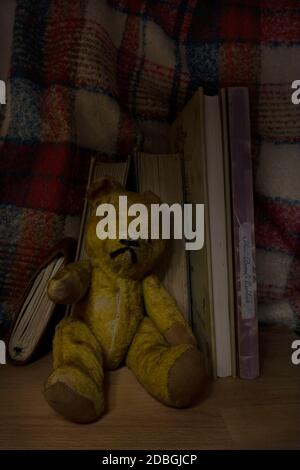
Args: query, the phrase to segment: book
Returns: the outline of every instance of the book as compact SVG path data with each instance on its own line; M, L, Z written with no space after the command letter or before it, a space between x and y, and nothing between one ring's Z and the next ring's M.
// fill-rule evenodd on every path
M15 318L10 330L8 337L8 355L12 363L22 365L27 363L37 356L41 350L46 350L47 346L50 346L51 339L55 324L62 318L64 306L54 304L49 298L47 294L47 285L52 276L60 269L68 263L74 260L76 248L76 241L71 238L65 238L51 249L30 280L20 299L17 304ZM49 341L46 340L48 335Z
M155 154L137 153L135 160L135 166L136 180L139 192L143 192L150 190L158 196L162 202L170 205L174 203L184 204L184 193L182 163L182 155L178 154ZM165 287L175 299L181 312L189 323L191 322L190 296L188 270L188 262L183 239L175 239L171 237L167 246L167 252L163 257L157 272L163 282Z
M124 162L102 162L98 160L94 157L92 157L91 160L88 177L87 188L91 186L93 182L102 177L109 176L114 178L124 186L125 186L127 181L130 165L131 159L129 156ZM81 218L80 228L79 232L77 249L76 256L76 260L85 259L88 257L85 251L84 242L85 231L88 218L90 217L92 209L88 203L87 198L85 198L83 210Z
M234 267L235 301L237 324L237 334L239 373L240 377L249 379L257 377L259 373L258 332L256 284L255 249L254 220L251 145L249 100L247 88L237 87L227 89L228 99L228 117L230 150L233 224Z
M229 291L232 286L229 282L230 277L228 267L228 259L233 255L227 243L227 228L226 221L231 217L230 208L226 207L225 188L225 170L223 158L223 148L221 114L220 104L218 96L204 96L204 103L205 135L208 188L209 212L210 239L211 249L211 264L213 284L212 288L214 315L214 329L216 350L217 372L217 377L225 377L234 375L233 364L235 361L232 355L232 344L235 336L231 337L232 331L230 323L233 315L232 306L230 304Z
M227 249L228 287L228 294L229 310L231 347L232 367L232 376L237 377L237 367L236 334L235 300L234 295L234 283L233 260L233 246L232 223L231 182L230 161L229 144L228 123L227 100L227 94L226 89L222 88L219 95L221 107L222 136L223 146L224 183L225 193L226 223L226 239Z
M202 89L199 89L176 119L171 128L170 140L171 144L171 151L182 151L184 156L184 174L186 189L186 199L188 203L196 204L203 203L205 207L205 241L202 250L189 252L191 288L192 316L194 332L206 358L207 370L215 377L226 377L235 374L235 349L232 345L234 341L234 313L229 292L233 288L230 282L229 263L228 259L231 255L230 247L227 241L227 219L231 217L230 208L226 203L227 184L230 178L224 179L224 172L228 170L223 161L223 140L220 103L218 97L205 97Z

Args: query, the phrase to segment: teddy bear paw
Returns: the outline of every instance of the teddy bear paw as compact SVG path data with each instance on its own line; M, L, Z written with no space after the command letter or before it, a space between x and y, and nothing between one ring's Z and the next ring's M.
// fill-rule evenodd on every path
M79 369L69 366L62 366L55 370L50 376L45 385L44 394L48 403L55 411L71 421L79 423L90 423L99 419L104 411L104 400L103 393L91 378Z
M47 290L49 298L54 302L58 304L71 304L76 303L79 299L78 279L77 279L75 274L69 271L64 271L64 270L60 273L58 273L49 281Z

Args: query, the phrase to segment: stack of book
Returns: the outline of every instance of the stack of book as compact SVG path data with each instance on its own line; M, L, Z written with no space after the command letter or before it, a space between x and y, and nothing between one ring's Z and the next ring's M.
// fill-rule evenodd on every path
M205 96L203 90L199 89L172 125L170 140L172 151L181 152L183 156L183 161L186 201L194 204L205 203L205 242L202 250L189 252L190 286L193 328L207 360L207 367L214 377L238 376L242 378L256 378L259 374L258 331L257 312L254 225L252 168L249 100L248 91L245 87L222 89L218 96Z
M199 89L171 126L170 137L171 154L153 154L137 153L133 158L121 163L102 163L93 159L91 166L89 185L100 176L109 175L113 176L130 189L136 189L141 192L151 190L160 197L161 201L170 205L174 203L204 204L205 241L202 250L185 251L185 240L170 240L168 252L157 271L166 287L176 300L183 314L192 327L205 356L208 370L213 377L239 376L243 378L256 378L259 373L257 310L256 293L255 253L250 125L248 89L244 88L222 89L218 96L205 96L203 89ZM83 244L86 212L84 212L77 254L80 259L84 255ZM133 159L133 178L128 177Z
M163 281L176 300L183 313L193 328L200 347L205 354L207 369L213 377L238 376L242 378L256 378L259 374L258 333L256 287L253 193L249 99L247 88L222 89L218 96L205 96L203 89L199 89L171 126L170 143L172 154L162 155L138 154L135 159L137 187L141 192L151 189L166 203L204 204L204 246L201 250L185 251L185 241L173 240L167 268L164 272Z
M159 267L157 273L176 300L183 314L192 327L206 359L207 369L213 377L239 376L243 378L256 378L259 373L257 310L256 301L255 253L249 105L248 89L244 88L223 89L218 96L205 96L203 89L199 89L170 127L170 154L151 154L139 153L121 163L104 163L92 158L88 186L102 176L112 176L129 189L135 189L141 192L151 190L159 196L162 202L169 204L204 204L204 244L202 250L186 251L185 239L171 239L167 253ZM83 242L87 218L90 210L86 201L84 208L78 242L76 259L86 258ZM17 321L13 335L18 341L11 342L15 352L15 344L19 345L19 330L22 323ZM52 270L60 267L55 265Z

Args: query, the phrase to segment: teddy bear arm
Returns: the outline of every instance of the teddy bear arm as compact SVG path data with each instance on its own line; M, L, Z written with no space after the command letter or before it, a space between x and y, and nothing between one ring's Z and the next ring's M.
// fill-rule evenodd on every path
M48 295L53 302L60 304L74 304L83 298L90 284L91 274L92 269L89 260L81 260L67 265L56 273L49 282L47 290Z
M188 324L185 320L176 303L173 297L169 294L160 281L157 276L151 275L144 279L143 284L143 293L145 306L147 314L152 320L159 331L164 337L170 345L187 344L196 345L196 340Z

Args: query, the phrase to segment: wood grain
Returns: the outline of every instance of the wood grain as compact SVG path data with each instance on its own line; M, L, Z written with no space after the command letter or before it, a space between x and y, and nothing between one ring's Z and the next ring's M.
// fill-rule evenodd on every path
M91 425L75 425L64 420L50 409L44 399L41 392L44 381L51 368L51 357L47 356L35 363L24 367L0 366L0 449L187 449L278 448L300 448L300 366L293 366L290 361L291 343L295 336L285 328L261 328L261 342L262 374L260 378L252 381L233 379L220 379L215 382L209 395L198 405L192 409L178 410L165 407L150 397L138 383L130 371L124 368L109 374L107 378L108 402L108 411L101 421Z

